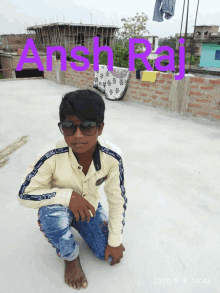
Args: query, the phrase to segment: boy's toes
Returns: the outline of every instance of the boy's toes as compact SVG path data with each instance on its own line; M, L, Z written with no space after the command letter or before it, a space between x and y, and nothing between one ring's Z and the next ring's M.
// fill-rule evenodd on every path
M87 288L88 284L87 280L85 278L82 282L82 286L83 288Z
M81 289L80 284L80 282L78 280L76 283L76 289L79 290Z

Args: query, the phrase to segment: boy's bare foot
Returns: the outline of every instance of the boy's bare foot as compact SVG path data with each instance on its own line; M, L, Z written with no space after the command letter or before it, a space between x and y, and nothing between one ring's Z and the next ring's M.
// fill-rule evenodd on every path
M82 269L79 257L79 255L76 260L70 261L65 260L65 284L66 282L69 286L79 290L82 288L87 288L88 284L88 282ZM86 282L86 284L83 283Z

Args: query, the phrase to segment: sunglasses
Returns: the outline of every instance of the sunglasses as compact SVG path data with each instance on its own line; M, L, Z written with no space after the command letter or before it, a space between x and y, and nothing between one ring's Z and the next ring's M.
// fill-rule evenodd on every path
M75 125L73 122L69 121L63 121L65 122L60 122L59 121L58 126L62 134L66 136L70 136L74 134L78 126L79 126L80 130L81 131L83 135L90 136L94 135L96 131L97 126L100 124L93 121L86 121L78 125Z

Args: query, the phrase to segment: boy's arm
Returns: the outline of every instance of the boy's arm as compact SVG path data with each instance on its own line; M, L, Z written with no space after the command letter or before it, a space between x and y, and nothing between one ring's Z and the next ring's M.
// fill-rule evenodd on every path
M122 158L119 161L115 160L115 164L109 171L108 176L105 182L104 190L106 194L109 207L109 218L108 227L109 233L108 240L108 244L113 247L118 247L122 242L122 238L123 228L125 224L124 220L125 218L125 213L127 201L125 189L124 184L124 168Z
M50 184L53 170L55 165L55 160L54 155L49 157L45 154L46 155L38 155L36 160L32 162L26 171L22 180L22 185L18 193L17 198L20 204L25 207L37 209L47 205L60 204L68 207L73 189L57 188L51 188Z

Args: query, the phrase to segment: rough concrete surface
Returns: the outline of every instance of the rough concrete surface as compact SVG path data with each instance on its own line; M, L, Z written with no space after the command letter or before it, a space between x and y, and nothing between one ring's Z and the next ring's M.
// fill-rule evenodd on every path
M77 232L72 228L77 240L80 244L80 255L81 263L89 284L85 292L107 292L145 293L149 292L176 293L188 292L199 293L220 293L220 189L219 185L220 171L220 124L200 118L185 117L175 112L171 113L144 105L122 101L113 102L105 100L106 108L104 129L102 137L119 146L125 154L125 181L126 195L128 199L123 237L123 243L126 250L120 264L111 267L107 262L97 259ZM19 137L29 135L28 142L11 154L7 165L0 169L0 178L1 204L0 208L1 230L0 255L1 259L0 278L0 291L5 293L14 292L30 293L47 292L73 292L73 288L68 287L64 281L64 261L56 255L55 250L42 234L37 223L37 210L25 208L18 204L16 197L22 183L22 178L27 167L46 144L61 136L57 124L59 120L59 107L63 93L78 90L70 86L60 85L44 79L0 81L0 151ZM101 187L102 203L108 215L108 206L103 187Z

